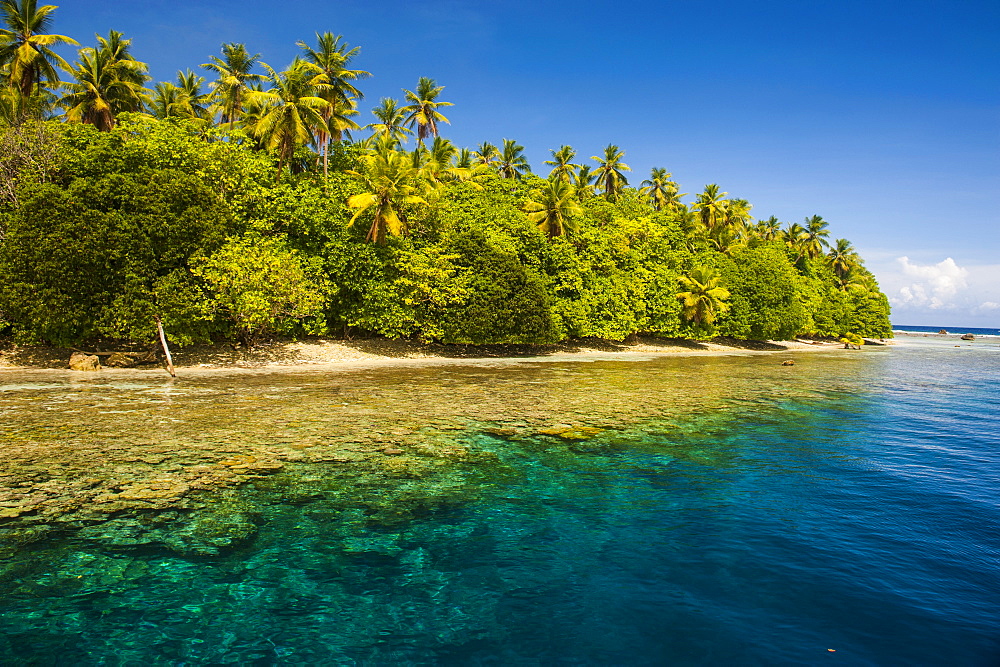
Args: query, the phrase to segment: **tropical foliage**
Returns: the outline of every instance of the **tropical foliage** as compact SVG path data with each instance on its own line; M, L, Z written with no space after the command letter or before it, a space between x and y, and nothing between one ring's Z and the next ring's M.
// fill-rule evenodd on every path
M442 135L444 86L425 76L399 99L383 98L370 110L374 121L361 128L358 107L368 73L355 65L363 53L339 35L321 31L286 68L271 67L240 43L228 43L202 66L208 79L185 69L173 81L153 83L127 37L113 31L78 50L71 66L52 49L77 43L51 31L55 8L24 0L0 0L0 332L24 340L74 345L98 339L149 340L159 319L175 342L235 338L251 344L269 336L309 334L414 337L446 343L540 343L587 335L620 340L637 333L676 337L786 338L797 334L841 338L890 336L888 302L849 240L830 240L829 222L815 215L788 225L773 217L755 220L751 203L709 184L688 203L667 169L655 167L637 189L628 184L624 149L611 143L587 162L568 144L550 151L546 179L533 174L524 146L510 138L463 148Z

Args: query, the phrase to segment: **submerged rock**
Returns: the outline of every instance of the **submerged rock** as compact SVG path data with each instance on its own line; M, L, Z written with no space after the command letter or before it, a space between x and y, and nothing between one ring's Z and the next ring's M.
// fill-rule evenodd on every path
M78 371L95 371L100 370L101 366L99 357L95 355L90 355L80 352L73 352L69 360L68 365L71 370Z
M786 360L782 362L782 366L793 366L795 365L795 361L793 360Z

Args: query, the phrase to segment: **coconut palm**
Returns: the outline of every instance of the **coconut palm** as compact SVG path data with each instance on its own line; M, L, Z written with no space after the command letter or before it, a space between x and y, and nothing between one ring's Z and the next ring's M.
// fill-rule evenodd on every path
M473 154L477 164L488 167L494 166L500 160L500 151L496 146L488 142L482 142L477 148Z
M701 266L696 266L687 276L680 276L679 280L681 285L685 290L676 294L677 298L682 300L682 317L699 329L710 330L717 317L726 312L730 306L724 301L730 297L730 292L720 285L721 279L717 271L713 268Z
M656 211L668 210L680 204L680 198L686 195L686 193L679 193L677 184L670 180L671 174L664 169L654 167L651 171L650 178L642 182L639 192L647 197Z
M827 254L831 266L838 277L845 278L858 266L859 262L858 256L852 244L846 239L837 239Z
M445 86L437 86L435 81L427 77L420 77L416 92L404 89L405 99L411 103L401 110L408 115L403 122L411 127L415 126L418 142L422 143L426 138L438 136L438 123L442 122L451 124L449 120L438 111L440 107L453 106L453 103L436 101Z
M331 103L326 120L327 134L334 144L340 143L351 130L358 130L361 126L352 118L359 114L354 97L345 99L336 99ZM327 160L326 147L324 144L324 174L327 174Z
M806 236L806 231L802 226L797 223L790 223L782 233L781 238L788 249L796 254L796 263L806 252L804 243Z
M303 51L303 59L319 67L327 76L329 88L324 92L324 97L346 99L351 98L364 99L364 95L353 83L358 80L372 77L371 72L348 69L351 60L360 53L360 47L350 48L341 35L334 35L328 31L322 34L316 33L317 49L310 47L303 41L295 42Z
M37 87L37 92L30 96L22 95L20 89L0 85L0 126L17 126L29 118L46 118L52 116L55 110L58 99L51 91L41 86ZM4 80L6 73L6 68L0 68L0 81Z
M454 180L453 163L454 159L458 153L458 149L450 140L440 137L435 137L430 149L424 150L418 145L417 150L425 155L421 173L429 182L435 186L446 180Z
M185 109L183 103L180 89L175 85L169 82L160 82L155 85L150 106L150 110L153 116L159 119L164 119L170 117L185 117Z
M262 104L266 110L255 129L255 133L266 147L276 151L279 157L276 178L280 178L284 166L289 163L297 147L311 143L318 132L329 131L322 113L329 107L329 103L318 95L326 84L326 76L317 65L296 59L286 71L279 73L265 63L260 63L267 73L267 81L272 85L268 91L248 91L247 103Z
M548 180L538 193L535 199L531 199L524 205L523 209L527 214L528 219L551 238L564 235L567 230L576 231L574 217L583 214L583 209L576 199L573 186L560 178L556 177Z
M387 153L362 156L363 171L346 171L359 180L366 192L349 197L347 204L348 208L358 209L349 224L353 225L361 215L368 211L372 212L372 222L366 238L371 242L384 244L388 234L403 235L408 227L404 209L409 205L425 204L418 181L419 170L413 166L411 158L405 153L392 151Z
M69 64L49 47L59 44L79 45L77 41L64 35L45 34L51 26L53 13L57 7L49 4L38 8L36 0L1 0L0 5L0 19L4 23L0 30L0 66L4 72L7 86L18 90L23 97L32 97L44 83L59 84L58 69L70 70Z
M685 236L686 241L685 244L689 251L694 252L699 244L707 241L707 230L702 223L698 212L691 210L684 204L678 204L673 209L673 215Z
M596 187L594 182L595 178L589 165L581 165L574 176L574 185L577 198L582 201L594 196Z
M349 117L357 114L355 101L363 99L363 94L353 83L359 79L371 77L371 72L348 69L349 62L360 52L360 47L350 48L341 36L326 32L322 34L316 33L318 48L314 49L301 40L296 43L303 51L303 60L317 66L326 76L326 85L317 95L329 103L327 109L321 112L324 118L326 129L318 131L317 142L321 148L324 177L328 175L328 145L331 139L337 144L341 141L345 130L358 129L357 124ZM340 117L336 120L332 119L335 113Z
M553 167L548 178L557 178L567 183L572 183L574 172L581 166L571 162L577 153L571 146L563 145L557 150L550 150L553 159L543 163Z
M151 103L150 92L143 84L149 80L146 64L135 60L128 52L131 40L124 39L121 34L111 30L107 39L98 37L101 48L84 48L79 51L79 59L69 70L75 81L64 84L64 88L69 91L59 102L65 109L66 120L93 125L102 131L110 131L115 126L117 114L125 112L138 112Z
M529 163L523 153L524 147L518 144L513 140L503 139L503 147L497 165L499 174L505 178L516 179L520 179L523 174L531 172Z
M628 183L623 172L631 171L630 167L621 161L624 156L625 152L615 145L609 144L604 150L604 157L592 156L593 160L597 161L599 165L595 171L595 185L602 190L607 200L614 201Z
M265 81L264 75L252 73L260 58L260 54L250 55L243 43L224 43L221 48L222 58L215 56L211 57L211 62L202 64L201 67L215 73L218 78L212 85L214 98L220 110L222 123L229 123L230 129L243 114L245 98L250 86L255 82Z
M709 245L719 252L726 255L731 255L733 248L739 244L741 238L737 228L725 225L721 225L707 234L707 238Z
M736 235L744 235L752 218L750 212L752 205L745 199L734 198L728 201L725 212L725 226Z
M209 94L203 94L201 88L205 81L204 77L198 76L189 69L187 71L178 71L176 88L179 92L179 102L183 107L185 116L208 121L212 115L209 109Z
M412 131L405 126L406 113L398 105L397 100L390 98L381 98L380 105L372 109L372 113L380 122L367 125L365 129L371 129L375 137L389 137L395 142L405 142Z
M765 241L771 241L779 238L781 231L781 224L777 217L771 216L767 219L758 221L754 228L755 232L759 238Z
M829 245L826 239L829 235L827 228L829 224L819 215L814 215L805 219L805 228L803 241L802 245L806 255L812 258L822 255L825 248Z
M715 184L705 185L704 191L698 195L692 209L699 212L703 226L710 232L723 223L725 219L728 201L723 198L729 193L719 191L719 186Z

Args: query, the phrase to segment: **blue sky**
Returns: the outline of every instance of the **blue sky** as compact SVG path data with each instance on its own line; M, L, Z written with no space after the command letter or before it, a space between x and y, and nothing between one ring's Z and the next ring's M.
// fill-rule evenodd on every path
M316 31L333 31L363 49L355 65L376 75L364 83L363 117L382 95L398 97L424 75L447 87L441 98L455 103L443 134L464 147L511 137L522 143L537 172L551 149L570 143L586 159L612 141L624 148L637 185L653 166L666 167L687 193L699 192L709 182L754 204L754 215L796 222L818 213L830 222L833 236L851 239L893 300L895 324L1000 326L1000 3L980 1L683 2L369 2L140 0L126 3L63 2L56 14L55 31L93 44L93 33L116 29L133 38L135 55L149 63L156 80L172 79L177 70L203 64L226 41L241 41L278 69L295 57L297 39L312 41Z

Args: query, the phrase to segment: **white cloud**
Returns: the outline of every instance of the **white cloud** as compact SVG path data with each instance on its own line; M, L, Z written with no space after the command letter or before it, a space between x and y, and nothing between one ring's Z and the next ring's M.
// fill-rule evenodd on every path
M963 290L968 287L967 280L969 273L967 269L960 266L950 257L936 264L922 265L911 262L907 255L896 259L908 284L901 286L896 294L889 297L894 305L901 306L924 307L935 309L953 306L955 297Z
M876 251L865 249L860 252L866 260L866 264L875 274L882 289L889 298L892 306L892 321L896 324L924 324L930 326L971 326L1000 327L1000 264L977 264L949 257L942 260L940 255L920 249L906 249L906 256L902 256L902 248L891 254L886 250Z

